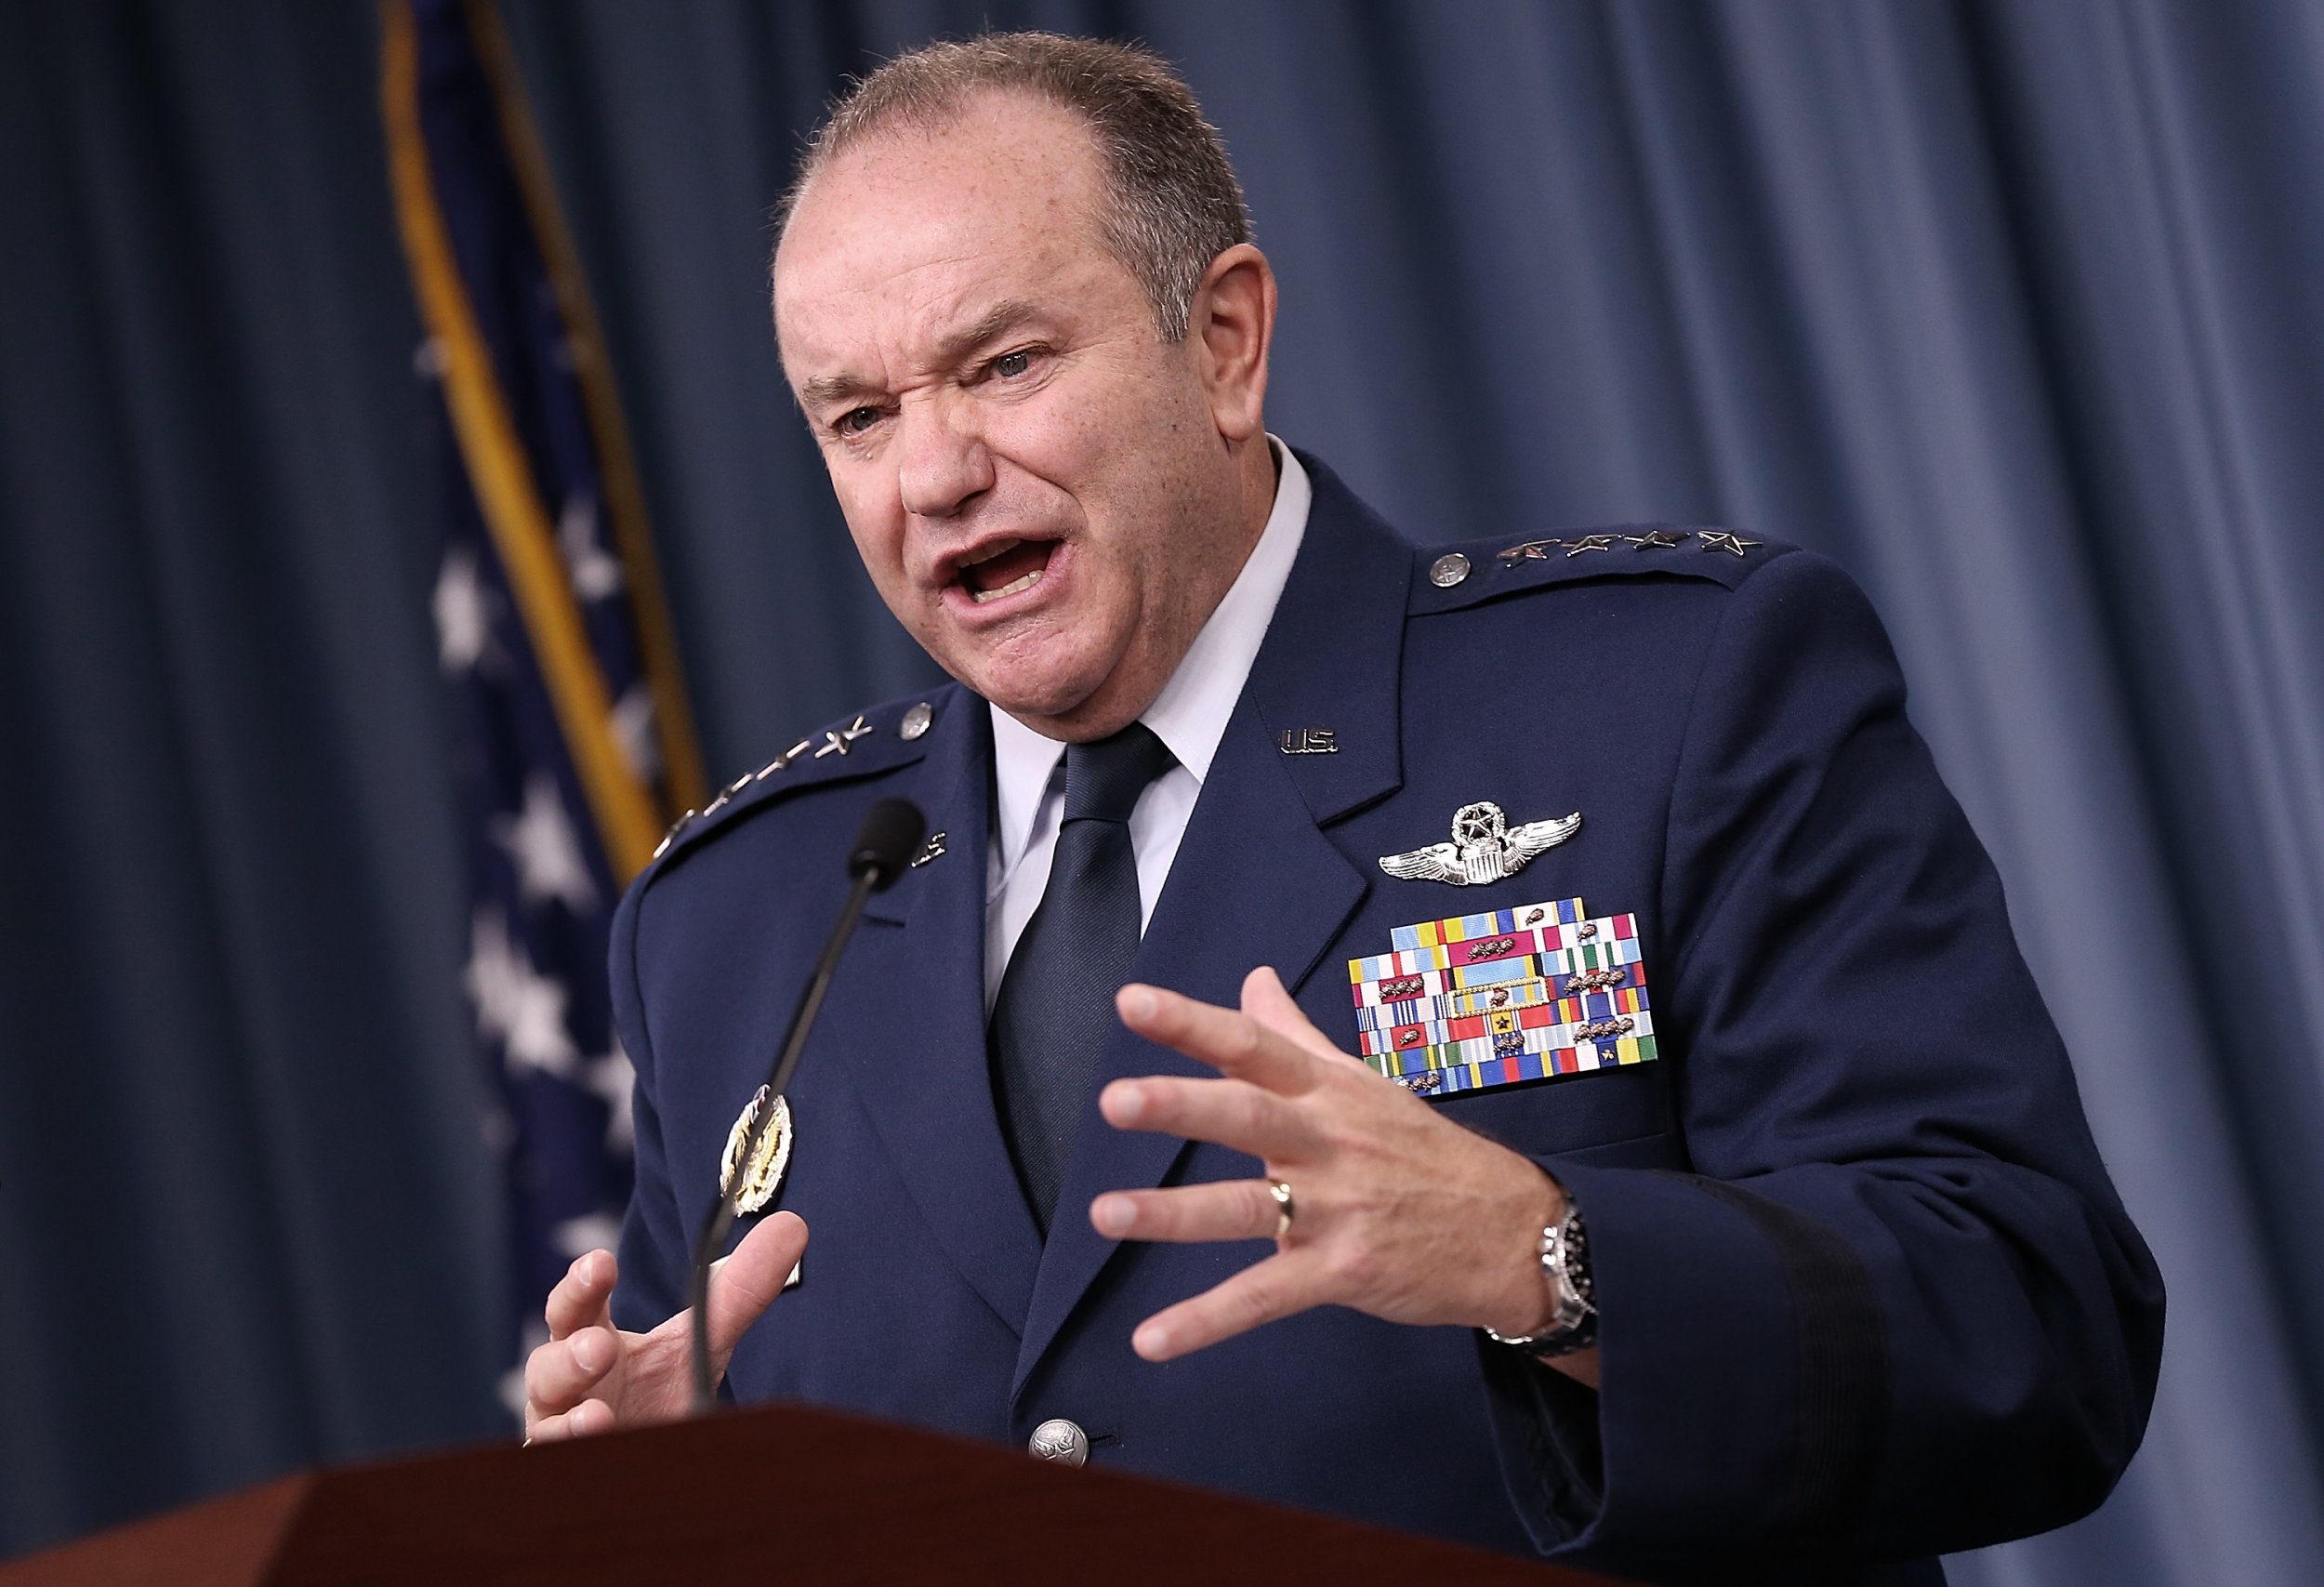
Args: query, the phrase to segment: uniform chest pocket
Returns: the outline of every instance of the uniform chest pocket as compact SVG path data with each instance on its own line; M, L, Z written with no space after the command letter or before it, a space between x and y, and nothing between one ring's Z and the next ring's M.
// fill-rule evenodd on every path
M1506 1085L1451 1095L1434 1104L1446 1118L1527 1157L1562 1156L1625 1143L1667 1140L1671 1163L1660 1164L1658 1153L1646 1154L1656 1161L1639 1166L1679 1166L1684 1154L1676 1133L1666 1069L1658 1065L1638 1065L1561 1079Z

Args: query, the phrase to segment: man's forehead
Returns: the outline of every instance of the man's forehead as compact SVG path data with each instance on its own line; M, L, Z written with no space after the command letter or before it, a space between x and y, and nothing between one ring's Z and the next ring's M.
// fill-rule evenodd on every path
M1019 95L984 95L931 126L906 126L873 131L834 157L807 185L785 231L777 269L842 257L856 268L888 254L904 263L916 252L940 254L948 246L971 247L996 231L1093 229L1104 187L1094 143L1080 119L1059 107Z
M932 360L1016 325L1068 313L1089 271L1120 268L1105 247L1096 220L1100 187L1094 150L1079 123L1053 107L1013 101L961 116L939 130L882 133L838 157L809 184L783 237L774 271L775 314L786 366L819 386L862 358L872 340Z
M1053 236L984 241L981 246L920 253L884 239L794 272L777 272L775 316L785 361L797 379L819 381L844 373L861 384L875 373L894 378L918 368L946 368L997 338L1026 331L1058 335L1093 308L1092 271L1120 268L1099 249L1077 250Z

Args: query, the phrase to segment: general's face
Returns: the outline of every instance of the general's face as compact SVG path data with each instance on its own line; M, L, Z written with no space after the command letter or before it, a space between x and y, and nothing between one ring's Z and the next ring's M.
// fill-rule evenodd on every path
M1068 112L1015 96L986 95L937 135L896 132L849 151L811 183L787 226L774 270L775 317L786 375L818 441L852 537L881 595L908 630L951 675L1041 731L1073 740L1114 731L1151 703L1238 569L1252 537L1233 453L1248 437L1222 434L1199 335L1174 345L1161 341L1139 281L1102 245L1095 218L1103 179L1087 131Z

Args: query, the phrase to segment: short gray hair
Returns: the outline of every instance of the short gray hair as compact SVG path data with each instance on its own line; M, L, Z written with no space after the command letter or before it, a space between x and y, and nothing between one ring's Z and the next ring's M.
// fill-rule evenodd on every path
M1104 245L1142 284L1163 339L1181 342L1187 334L1194 294L1210 263L1224 250L1253 239L1246 201L1218 130L1206 120L1191 90L1162 58L1142 46L1020 31L934 43L892 59L852 84L811 139L795 179L774 210L777 243L808 183L850 146L899 127L926 132L942 128L981 92L1018 92L1054 104L1079 116L1089 128L1108 178L1098 220Z

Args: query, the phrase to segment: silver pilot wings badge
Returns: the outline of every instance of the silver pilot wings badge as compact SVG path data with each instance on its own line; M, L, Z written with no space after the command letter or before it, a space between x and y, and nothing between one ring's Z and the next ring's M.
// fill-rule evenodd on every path
M1452 840L1379 857L1378 864L1386 874L1399 879L1440 881L1458 886L1488 884L1514 875L1538 854L1572 837L1583 822L1578 811L1565 817L1509 826L1501 807L1488 800L1461 805L1453 817Z

